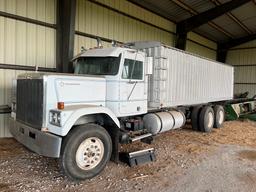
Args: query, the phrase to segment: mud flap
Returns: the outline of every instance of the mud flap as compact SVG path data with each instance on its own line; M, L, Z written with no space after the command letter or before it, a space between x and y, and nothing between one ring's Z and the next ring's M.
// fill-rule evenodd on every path
M116 162L114 163L118 163L119 161L119 150L120 152L119 148L120 150L119 137L119 132L120 132L119 128L117 128L113 126L112 128L108 129L108 131L111 137L112 141L112 150L111 161Z

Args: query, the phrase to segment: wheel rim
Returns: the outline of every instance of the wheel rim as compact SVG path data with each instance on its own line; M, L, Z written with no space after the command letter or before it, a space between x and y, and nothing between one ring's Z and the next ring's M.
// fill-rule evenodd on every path
M76 162L79 168L83 169L84 170L88 170L92 169L98 165L101 161L103 159L104 151L104 147L103 143L99 138L95 137L92 137L85 139L79 146L76 153Z
M224 113L221 109L221 111L219 111L219 121L218 121L220 125L223 123L224 119Z
M214 122L214 116L212 112L209 112L208 115L208 128L212 127Z

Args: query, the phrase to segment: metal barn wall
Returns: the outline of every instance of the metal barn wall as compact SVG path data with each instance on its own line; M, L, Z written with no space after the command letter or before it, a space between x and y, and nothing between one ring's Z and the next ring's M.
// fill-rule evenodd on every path
M34 66L50 68L55 68L56 64L55 63L56 48L55 44L56 34L55 29L19 20L4 17L0 15L0 64L9 65ZM56 0L0 0L0 11L6 13L12 14L51 24L56 24ZM12 80L19 74L25 72L20 70L0 69L0 105L10 104L11 100L11 94ZM0 137L9 137L10 135L8 129L8 120L9 114L0 114Z
M126 0L78 0L77 4L76 21L76 32L82 32L83 35L77 33L75 37L75 48L74 53L76 54L80 52L82 46L87 48L96 46L96 39L89 36L92 35L105 38L109 40L114 40L122 42L152 40L159 41L170 46L174 46L175 38L175 32L176 28L174 23L140 7ZM216 43L211 41L192 32L188 34L187 51L195 53L212 59L216 59ZM106 46L111 46L111 43L107 42L102 42Z
M0 69L0 105L11 104L12 88L13 79L22 73L27 72L27 71L16 70ZM3 137L11 137L10 133L9 132L9 120L10 114L0 114L0 138Z
M125 0L114 1L108 0L100 0L96 1L86 0L78 0L77 4L76 19L76 31L109 39L110 40L115 40L121 42L125 42L139 40L156 40L161 41L169 45L173 45L174 39L175 25L171 22L165 19L135 5ZM80 35L75 35L75 54L79 53L81 46L88 48L96 45L96 41L95 39ZM110 43L105 43L105 45L110 45Z
M188 35L187 45L186 50L187 51L203 56L211 59L216 60L216 56L217 44L214 42L207 39L203 37L198 35L198 34L191 32L189 32Z
M54 29L8 18L0 17L0 63L14 64L19 65L26 65L33 66L37 65L41 67L55 67L55 31ZM0 11L9 13L53 24L55 23L55 0L0 0Z
M256 40L253 41L249 42L233 48L228 52L227 57L227 63L231 64L235 66L235 82L234 89L235 93L239 93L247 91L251 92L249 96L254 96L256 93Z

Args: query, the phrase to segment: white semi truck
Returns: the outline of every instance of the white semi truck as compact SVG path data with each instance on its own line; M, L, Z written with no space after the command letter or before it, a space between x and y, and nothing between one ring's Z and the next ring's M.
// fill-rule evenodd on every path
M164 45L158 42L134 42L123 45L106 48L99 47L85 51L74 58L74 68L75 74L60 74L26 73L18 76L16 86L16 98L13 104L10 132L17 140L31 150L41 155L61 159L61 164L65 173L73 179L86 179L94 177L102 171L110 159L118 161L119 145L151 137L169 130L182 127L187 119L191 119L193 129L209 133L213 127L217 128L221 127L225 119L225 113L222 105L226 101L233 98L233 67Z

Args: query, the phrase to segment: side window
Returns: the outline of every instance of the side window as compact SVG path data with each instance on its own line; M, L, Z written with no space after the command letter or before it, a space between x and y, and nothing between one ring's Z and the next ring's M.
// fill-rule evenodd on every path
M124 65L122 73L122 78L125 79L131 79L142 80L143 78L143 62L141 61L137 61L129 59L125 59L124 64Z

